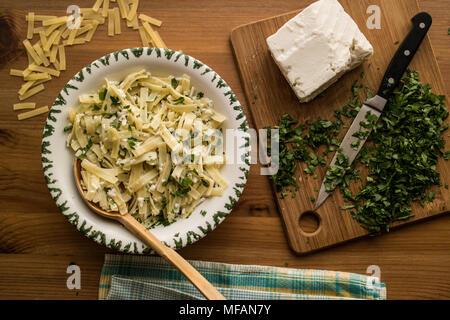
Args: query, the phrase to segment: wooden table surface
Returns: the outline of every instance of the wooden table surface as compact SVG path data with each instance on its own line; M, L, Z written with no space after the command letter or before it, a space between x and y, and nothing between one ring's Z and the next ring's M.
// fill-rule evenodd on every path
M22 50L16 57L0 66L0 155L0 299L96 299L98 294L98 281L105 253L113 252L88 239L74 228L59 211L51 198L43 177L41 161L41 139L45 116L18 122L11 105L17 102L17 91L21 83L20 79L8 76L10 68L23 69L27 59ZM448 214L396 230L383 236L366 238L305 256L297 256L290 251L267 177L259 175L259 167L255 164L250 172L247 186L236 208L216 230L196 243L179 251L185 258L241 264L253 264L335 270L365 274L370 265L379 265L382 282L386 283L388 299L450 299L450 218ZM231 86L244 108L248 104L244 96L229 39L231 30L240 25L301 8L312 1L306 0L225 1L213 0L178 1L166 0L162 6L160 1L141 1L139 11L163 20L160 34L169 47L192 55L215 69ZM128 29L114 38L108 38L105 24L99 28L91 44L67 48L68 69L46 85L46 90L33 99L40 105L51 104L63 85L81 68L96 58L116 50L140 45L138 32ZM450 37L447 32L450 25L450 0L419 0L420 7L434 17L430 38L449 93L450 86ZM41 14L63 15L72 1L12 1L0 0L0 17L6 13L16 16L21 29L20 38L25 39L24 16L29 10ZM68 290L66 268L72 262L81 267L81 290ZM94 1L77 0L79 7L93 6ZM0 44L5 45L5 39L0 37Z

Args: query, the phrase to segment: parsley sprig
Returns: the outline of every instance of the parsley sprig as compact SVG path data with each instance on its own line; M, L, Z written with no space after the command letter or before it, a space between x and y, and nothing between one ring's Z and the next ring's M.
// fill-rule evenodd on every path
M93 144L92 140L90 138L88 142L86 145L83 149L81 153L78 157L80 159L85 159L87 157L87 153L91 148Z

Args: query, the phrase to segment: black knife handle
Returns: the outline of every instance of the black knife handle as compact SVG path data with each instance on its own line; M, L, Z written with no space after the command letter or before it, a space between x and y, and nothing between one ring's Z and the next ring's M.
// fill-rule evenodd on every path
M380 96L387 99L399 83L403 75L414 56L432 24L432 18L427 12L421 12L412 18L413 27L398 49L391 61L383 78L378 94Z

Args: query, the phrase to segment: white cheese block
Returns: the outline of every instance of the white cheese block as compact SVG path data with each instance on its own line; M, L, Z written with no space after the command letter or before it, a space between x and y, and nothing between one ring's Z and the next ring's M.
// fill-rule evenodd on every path
M337 0L321 0L312 4L286 23L274 34L267 38L267 43L273 58L301 102L309 102L335 82L346 72L355 68L373 54L373 48L351 17L347 14Z

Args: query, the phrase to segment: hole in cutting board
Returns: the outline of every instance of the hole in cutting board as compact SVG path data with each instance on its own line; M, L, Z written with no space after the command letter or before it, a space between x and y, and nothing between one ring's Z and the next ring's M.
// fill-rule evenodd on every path
M320 225L321 225L321 221L320 217L316 212L312 211L306 211L300 215L299 221L299 225L301 230L305 235L310 236L319 231Z

